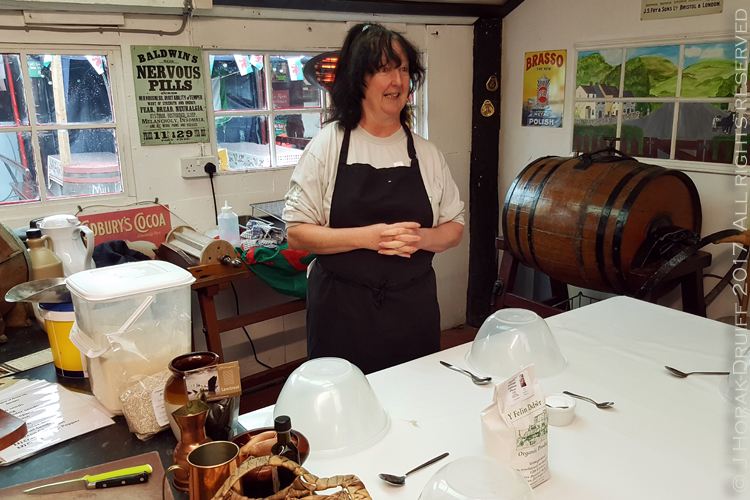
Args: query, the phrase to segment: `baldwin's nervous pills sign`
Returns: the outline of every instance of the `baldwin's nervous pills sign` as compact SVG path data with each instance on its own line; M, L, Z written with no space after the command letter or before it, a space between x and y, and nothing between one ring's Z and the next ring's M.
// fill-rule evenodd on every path
M209 142L207 114L206 109L201 51L200 47L174 47L132 46L132 55L136 103L141 146Z

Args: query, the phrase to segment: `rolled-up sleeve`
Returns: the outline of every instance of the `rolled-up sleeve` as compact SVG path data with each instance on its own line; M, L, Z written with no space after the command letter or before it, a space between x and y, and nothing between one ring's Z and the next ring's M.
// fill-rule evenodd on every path
M438 206L437 215L436 226L451 221L464 225L464 203L461 201L458 188L452 177L450 170L442 154L440 154L441 164L441 173L435 177L440 185L436 187L436 192L441 194Z
M285 206L282 216L288 228L302 223L309 223L324 226L328 223L326 215L324 199L325 195L323 165L321 161L308 151L304 151L292 175L290 182L290 188L285 197Z

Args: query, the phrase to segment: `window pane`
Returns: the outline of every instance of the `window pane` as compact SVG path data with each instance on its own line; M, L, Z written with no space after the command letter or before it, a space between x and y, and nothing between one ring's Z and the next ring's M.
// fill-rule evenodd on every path
M245 117L216 117L215 121L218 150L226 150L230 170L245 170L271 167L270 148L267 133L267 117L263 116Z
M606 148L608 144L605 137L616 137L618 115L620 115L621 103L600 101L576 103L574 126L573 151L590 152Z
M681 87L681 97L733 97L737 88L735 80L735 47L733 42L685 45L684 60Z
M119 193L123 191L120 163L117 152L115 129L85 129L77 130L43 131L38 134L42 162L46 184L51 192L50 198L100 194Z
M620 148L624 153L634 156L665 159L670 157L671 142L673 123L674 103L638 103L634 106L636 112L624 114L621 131L621 143Z
M409 114L409 119L407 124L412 131L416 133L421 133L419 118L419 110L417 106L416 107L417 97L416 92L413 92L409 95L407 103Z
M264 66L263 55L258 55L235 54L233 55L210 55L211 81L213 100L214 111L227 110L257 110L266 109Z
M302 151L312 138L316 134L320 131L322 124L322 114L314 113L316 114L299 114L277 115L274 122L277 162L277 166L295 166L300 158Z
M39 200L38 185L32 146L31 132L9 132L0 134L0 205L24 201Z
M626 51L626 61L624 91L632 93L629 95L625 94L624 97L674 97L676 93L676 87L680 49L679 45L665 46L630 48Z
M29 126L29 121L20 63L20 56L16 54L0 54L0 126Z
M308 56L290 56L271 56L273 100L273 109L320 108L320 91L305 81L303 75L304 64L312 58Z
M106 56L28 55L27 59L35 104L36 115L38 124L85 123L113 123L112 102Z
M612 50L582 51L578 53L578 63L576 77L576 98L596 98L619 97L619 89L622 64L622 49L610 49Z
M735 125L736 113L733 105L728 104L688 103L680 103L679 112L675 159L691 161L727 163L732 163L735 143Z

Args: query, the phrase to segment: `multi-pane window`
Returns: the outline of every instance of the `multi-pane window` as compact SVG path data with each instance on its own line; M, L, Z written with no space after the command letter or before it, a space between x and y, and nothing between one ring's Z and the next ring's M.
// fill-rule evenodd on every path
M306 82L302 74L304 65L312 56L300 55L244 54L210 54L209 59L216 139L219 156L227 155L229 170L252 170L296 165L304 147L321 128L324 120L325 104L322 91Z
M118 148L109 64L111 56L108 52L80 55L31 51L0 54L0 205L80 196L119 193L123 191L122 175Z
M303 75L304 65L314 56L308 55L277 55L273 53L258 54L244 53L223 54L211 53L209 59L215 130L217 147L220 159L226 155L229 171L241 171L295 166L305 147L325 123L330 94L307 82ZM409 125L415 132L420 133L421 119L419 94L413 94L409 99L412 115Z
M578 51L576 78L573 144L573 151L591 152L612 145L630 156L730 165L734 160L737 114L735 94L746 92L746 75L739 75L735 67L735 43L718 41L707 43L682 43L627 47L613 47Z

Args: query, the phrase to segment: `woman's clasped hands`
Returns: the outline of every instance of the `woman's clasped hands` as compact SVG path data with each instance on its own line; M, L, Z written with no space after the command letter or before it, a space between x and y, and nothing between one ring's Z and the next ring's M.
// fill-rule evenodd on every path
M418 243L421 239L418 233L421 224L415 222L403 222L384 225L386 229L380 233L379 254L396 256L410 258L412 254L418 250Z

